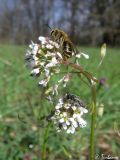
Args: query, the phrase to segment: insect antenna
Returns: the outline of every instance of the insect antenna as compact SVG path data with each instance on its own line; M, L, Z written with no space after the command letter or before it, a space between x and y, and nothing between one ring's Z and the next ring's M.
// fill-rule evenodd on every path
M50 29L52 30L52 28L46 23L45 25Z

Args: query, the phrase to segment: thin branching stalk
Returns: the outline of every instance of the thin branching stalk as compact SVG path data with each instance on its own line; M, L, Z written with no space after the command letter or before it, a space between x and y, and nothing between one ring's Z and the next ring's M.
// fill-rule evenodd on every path
M95 158L95 132L96 118L96 88L95 84L93 84L91 85L92 99L92 108L91 123L91 127L90 142L90 160L94 160Z
M83 69L80 65L72 63L68 61L62 61L63 64L68 65L69 65L75 69L79 70L87 79L92 80L97 83L99 81L88 72Z

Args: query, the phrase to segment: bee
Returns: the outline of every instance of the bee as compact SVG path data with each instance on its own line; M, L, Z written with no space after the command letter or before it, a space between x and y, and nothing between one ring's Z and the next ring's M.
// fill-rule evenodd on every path
M67 34L68 33L66 33L63 31L59 29L53 29L50 33L51 38L60 45L60 47L62 54L64 60L68 60L67 59L72 57L73 55L77 54L77 52L72 42Z

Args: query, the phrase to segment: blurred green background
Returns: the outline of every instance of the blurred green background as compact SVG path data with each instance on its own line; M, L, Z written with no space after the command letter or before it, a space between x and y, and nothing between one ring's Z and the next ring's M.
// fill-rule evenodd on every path
M43 145L45 129L46 129L46 122L39 120L39 116L40 118L51 110L50 104L45 101L43 102L41 99L41 89L37 85L37 80L29 76L29 72L25 66L24 58L27 47L26 46L8 45L0 45L0 73L1 77L0 82L0 160L36 160L40 159ZM86 61L84 58L80 60L81 65L85 67L89 71L94 74L97 73L96 76L100 79L105 77L105 84L101 87L97 93L97 101L98 113L101 107L105 108L104 109L103 116L98 115L97 122L97 128L96 133L97 137L96 142L96 154L102 154L119 156L120 139L119 134L120 134L119 125L120 113L119 115L120 97L120 90L119 92L120 80L119 65L120 53L118 48L107 48L107 54L102 65L96 73L96 67L99 62L100 58L100 48L80 47L80 50L84 51L85 53L89 53L90 59ZM88 123L86 128L81 129L73 135L68 135L65 133L56 133L55 127L51 125L49 132L47 141L46 146L47 149L46 154L49 160L60 160L75 159L73 160L82 159L89 159L89 152L90 120L90 115L86 116ZM90 97L90 91L85 85L85 84L76 77L68 86L67 90L78 95L87 103L89 109Z

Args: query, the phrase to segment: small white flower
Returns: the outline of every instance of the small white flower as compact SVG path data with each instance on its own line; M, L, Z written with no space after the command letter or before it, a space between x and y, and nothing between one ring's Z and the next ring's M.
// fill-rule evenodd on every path
M77 116L77 114L75 112L73 115L73 118L76 118Z
M33 69L38 63L38 61L32 60L28 63L27 62L27 66L29 69Z
M60 114L60 110L56 110L55 113L55 115L59 115Z
M57 54L59 58L63 59L62 54L61 56L60 52L56 52L56 54Z
M58 127L57 130L58 133L61 132L61 131Z
M63 112L63 117L67 117L67 113L65 112Z
M64 118L62 118L58 121L61 123L65 122L64 121Z
M46 44L47 42L45 37L41 36L39 36L38 40L41 41L42 44Z
M61 82L65 83L63 85L63 87L66 87L67 83L70 79L70 75L68 74L65 75L65 76L58 81L58 83L63 83Z
M31 149L35 146L33 144L29 144L29 148Z
M54 124L56 124L56 118L57 117L53 116L52 115L51 120L54 120Z
M35 44L33 50L35 53L38 51L38 46L39 45Z
M58 95L58 85L56 83L53 87L53 89L52 94L55 95L55 94Z
M89 55L85 54L86 53L81 53L81 54L84 58L89 59Z
M63 78L58 81L58 83L60 83L64 81L64 82L68 82L70 78L70 75L68 74L66 74Z
M63 108L62 107L62 105L58 103L55 107L57 109Z
M47 52L45 55L45 57L52 57L50 56L54 57L55 55L55 53L50 53L52 52L48 51Z
M43 85L44 87L48 84L47 83L46 79L42 80L39 82L39 85Z
M33 60L38 61L38 57L37 57L34 55L32 56Z
M41 48L44 49L46 48L45 44L42 44Z
M78 108L76 106L72 106L72 108L74 111Z
M28 49L25 56L26 58L30 56L31 56L31 51L29 50Z
M50 73L49 69L45 67L44 72L45 70L45 76L48 77Z
M69 127L70 124L70 121L67 120L66 123Z
M74 120L73 122L72 120L72 126L73 124L74 128L77 128L78 127L78 123Z
M31 49L34 47L35 44L32 40L31 43L29 46Z
M46 47L48 49L53 49L53 46L49 44L47 44Z
M68 119L72 122L75 120L73 119L75 118L71 117Z
M88 110L86 108L80 107L79 106L79 110L84 113L88 113Z
M60 118L63 118L63 114L60 114Z
M91 79L91 83L92 85L96 85L95 79L96 80L97 81L96 77L92 77L94 78L94 80Z
M71 127L71 134L74 134L75 130L75 128L73 127Z
M70 134L68 133L74 134L75 130L75 128L73 127L69 127L71 128L68 128L67 133Z
M52 44L58 49L60 47L58 43L51 41Z
M42 54L42 49L40 48L39 47L37 53Z
M46 63L42 61L40 64L43 68L45 64Z
M64 103L64 108L69 109L71 106L71 104L67 103L65 105Z
M54 46L56 47L54 48L58 48L56 49L60 48L60 45L57 43L53 41L49 40L49 43Z
M72 52L72 56L75 55L75 52Z
M39 68L35 68L37 69L34 69L31 71L31 75L38 75L40 71Z
M63 129L66 130L67 130L67 126L64 122L63 124Z
M39 80L39 85L43 85L41 86L46 87L50 79L50 76L48 77L47 78L40 81Z
M64 80L64 82L68 82L70 79L70 74L66 74L68 75L65 75Z
M46 67L47 68L54 67L57 63L58 65L58 62L56 58L54 56L51 61L49 61L51 62L47 64Z
M76 55L77 58L81 58L81 53L77 54Z
M88 124L87 123L84 119L79 116L78 115L77 120L81 128L82 127L83 128L84 127Z
M64 103L62 98L59 99L59 104L63 105L62 104Z
M67 133L70 134L71 132L70 128L69 130L68 128Z
M32 43L28 46L30 47L32 51L30 52L34 55L36 55L36 54L38 50L38 44L35 44L34 42L30 42Z

